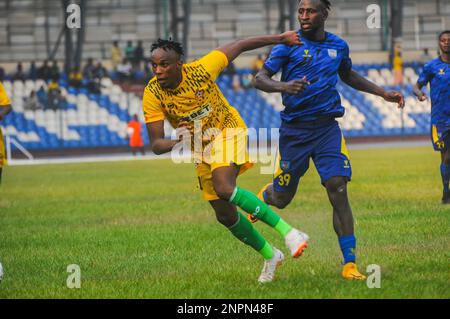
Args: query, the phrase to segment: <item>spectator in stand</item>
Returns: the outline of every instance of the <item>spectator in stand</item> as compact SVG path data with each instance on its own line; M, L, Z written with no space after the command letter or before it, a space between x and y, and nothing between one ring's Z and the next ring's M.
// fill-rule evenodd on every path
M95 67L93 63L93 59L92 58L88 58L88 61L86 65L84 66L83 71L83 78L90 81L91 80L94 78Z
M62 108L62 103L63 99L61 93L61 91L58 84L59 83L52 79L48 86L48 105L49 109L55 111Z
M35 61L32 61L30 65L30 67L28 71L28 79L35 81L38 77L38 72L35 63Z
M263 66L265 61L262 55L260 54L259 53L257 57L254 61L252 67L254 73L256 73L260 70L261 70Z
M145 83L147 83L152 79L154 75L152 69L152 65L150 59L145 59L144 68L145 75L144 78Z
M16 71L13 76L13 81L18 81L16 80L25 81L26 76L23 70L23 67L21 62L20 61L17 65L17 67Z
M117 70L117 72L119 76L119 81L121 82L129 80L131 76L132 66L128 59L123 59L122 63L118 65Z
M133 68L136 70L141 70L141 63L144 59L144 51L143 44L141 40L139 40L137 46L134 50L134 59Z
M145 152L143 140L141 134L141 124L138 119L138 115L134 115L132 120L128 123L127 134L128 139L129 137L129 144L132 152L135 157L138 150L139 151L140 151L142 155L145 155Z
M47 82L49 79L50 81L50 67L48 66L48 62L49 61L45 60L42 66L38 69L37 74L38 79L41 79Z
M100 80L103 78L108 76L108 73L105 67L102 65L101 61L98 61L96 66L94 70L94 78Z
M423 66L428 62L431 60L432 60L432 56L430 55L429 50L428 48L425 48L422 53L419 60L422 66Z
M75 88L79 89L82 85L82 75L78 67L77 67L73 69L73 70L69 75L69 85Z
M42 107L39 102L38 96L34 90L32 90L29 97L28 98L24 98L25 104L24 106L26 110L29 110L34 111L38 109L41 109Z
M395 85L403 85L403 60L401 56L401 52L397 51L396 50L395 55L393 61L394 84Z
M60 71L57 63L56 60L52 60L52 65L49 72L50 79L57 81L59 80L60 75Z
M239 92L242 89L241 84L241 80L239 74L234 74L232 78L232 85L233 89L235 92Z
M41 86L37 92L36 91L36 96L38 100L39 104L40 105L41 105L43 109L46 109L48 106L48 96L44 86L42 84Z
M114 41L111 50L111 60L114 72L115 71L117 70L117 66L121 63L122 59L122 53L120 48L118 44L118 41Z
M134 61L134 53L135 49L132 44L132 41L127 41L127 45L124 51L125 59L127 59L129 61Z
M242 88L247 89L251 88L252 86L252 82L254 77L253 74L249 73L242 75Z

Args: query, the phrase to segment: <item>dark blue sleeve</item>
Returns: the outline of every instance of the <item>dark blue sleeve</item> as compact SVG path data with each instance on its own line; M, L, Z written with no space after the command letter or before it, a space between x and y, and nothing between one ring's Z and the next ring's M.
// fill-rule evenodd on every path
M427 85L430 80L431 82L432 76L431 67L431 63L427 63L424 67L422 71L419 76L417 83L421 86L425 86Z
M341 63L339 67L339 72L344 71L344 72L347 71L347 72L351 70L352 68L352 61L349 55L349 46L345 43L344 51L344 55L342 59Z
M274 46L269 56L265 62L264 67L275 74L276 73L289 61L289 47L285 45L278 45Z

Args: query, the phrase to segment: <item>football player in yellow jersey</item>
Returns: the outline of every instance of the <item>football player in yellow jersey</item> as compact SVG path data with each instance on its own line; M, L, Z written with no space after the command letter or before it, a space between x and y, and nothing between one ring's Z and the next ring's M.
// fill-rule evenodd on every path
M0 121L9 113L10 113L12 109L11 107L11 103L1 82L0 83ZM6 164L6 151L2 133L1 128L0 129L0 183L1 185L2 177L2 169Z
M247 137L245 124L236 109L230 106L214 81L230 62L243 52L265 46L283 43L290 45L301 44L296 32L290 31L279 35L268 35L238 40L215 49L200 59L188 64L182 63L183 49L179 43L169 40L159 40L151 46L151 62L155 77L149 81L143 95L143 109L153 152L159 154L171 152L175 145L181 141L165 139L164 120L167 119L174 128L184 128L190 138L193 134L192 149L196 149L195 141L200 140L201 153L206 155L196 159L196 168L203 196L211 205L215 212L217 220L231 231L234 236L261 254L265 260L263 269L258 281L263 283L272 281L277 267L284 259L283 253L269 244L244 215L236 210L238 206L245 212L253 215L275 229L284 238L291 255L295 258L301 255L307 244L309 237L284 221L266 204L252 193L236 185L237 176L252 166L248 158L246 143ZM215 131L209 145L205 140L211 130Z

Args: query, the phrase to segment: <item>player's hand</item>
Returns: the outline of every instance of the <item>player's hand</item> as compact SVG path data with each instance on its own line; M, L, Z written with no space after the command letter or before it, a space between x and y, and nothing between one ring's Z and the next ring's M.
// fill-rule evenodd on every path
M403 94L399 92L395 91L387 91L383 97L386 101L391 102L398 103L398 107L399 109L404 108L405 104L405 100Z
M293 95L299 94L299 93L303 92L310 83L310 82L306 80L306 77L304 77L300 80L293 80L288 82L284 82L283 92L286 93Z
M180 136L179 141L181 141L186 134L184 133L187 132L188 132L191 137L194 135L194 130L193 125L192 123L185 120L181 119L178 125L177 129L180 129Z
M300 39L297 31L288 31L281 34L282 40L282 44L285 44L289 46L298 45L303 45L303 44Z
M418 99L418 100L422 102L428 99L427 95L421 91L420 92L418 95L415 91L414 93L415 95Z

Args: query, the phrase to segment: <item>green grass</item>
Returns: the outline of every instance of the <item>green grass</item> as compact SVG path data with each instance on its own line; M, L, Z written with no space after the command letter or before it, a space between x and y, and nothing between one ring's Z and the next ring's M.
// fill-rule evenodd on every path
M213 212L197 190L194 170L191 165L175 165L166 160L86 164L23 166L7 167L0 193L0 258L6 274L0 285L0 298L450 298L450 207L440 205L441 187L439 172L439 156L429 148L352 150L353 181L349 185L350 198L355 218L358 243L358 261L362 271L370 264L381 265L381 289L369 289L364 282L349 282L340 278L341 256L332 226L330 205L313 166L302 180L296 198L281 214L287 221L311 235L311 245L299 260L288 259L278 271L276 281L263 286L256 282L263 263L260 256L238 241L222 226L216 222ZM271 178L255 168L239 178L239 185L255 192ZM68 289L66 266L77 263L81 268L82 289ZM282 239L266 225L259 223L255 226L272 242L286 252Z

